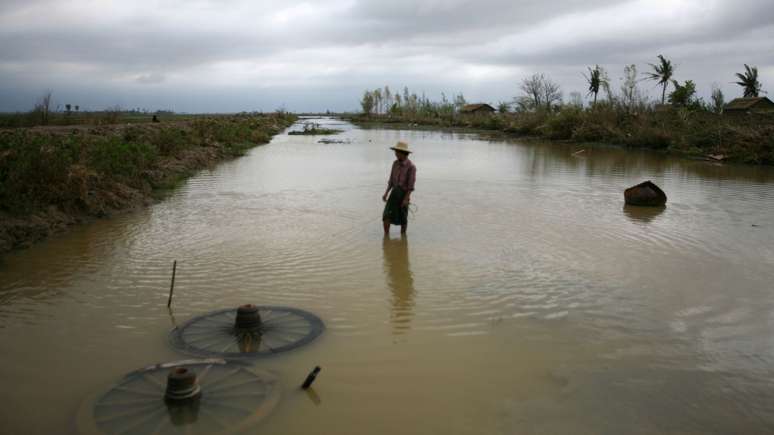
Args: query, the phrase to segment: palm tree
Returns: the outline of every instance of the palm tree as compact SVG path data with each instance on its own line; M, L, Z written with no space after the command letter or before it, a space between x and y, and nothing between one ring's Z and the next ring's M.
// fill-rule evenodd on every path
M746 64L744 64L746 70L744 74L736 73L736 75L740 81L735 83L744 88L744 97L758 97L762 86L758 79L758 72L757 67L751 67Z
M648 64L653 68L653 72L644 73L648 78L648 79L656 81L663 87L662 92L662 104L665 104L666 90L674 73L674 68L670 60L668 60L662 55L658 55L660 62L658 65L654 64Z
M586 95L594 95L593 105L595 105L597 101L597 97L600 90L605 88L609 85L609 81L603 69L599 65L595 65L594 69L587 67L589 72L588 76L584 75L584 76L589 84L589 93Z

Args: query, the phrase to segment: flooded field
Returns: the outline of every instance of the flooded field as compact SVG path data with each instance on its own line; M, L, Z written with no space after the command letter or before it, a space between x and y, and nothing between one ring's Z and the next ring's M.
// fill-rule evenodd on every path
M127 373L150 364L190 358L168 345L171 328L201 314L246 303L292 306L317 314L327 329L310 345L254 363L277 376L283 392L272 414L245 433L304 434L753 434L774 433L774 297L774 168L719 165L619 149L537 144L449 132L360 129L336 119L320 119L320 124L345 131L333 137L342 143L318 143L321 137L280 135L243 157L197 174L165 200L147 209L89 224L25 250L8 254L0 263L0 379L5 397L0 408L0 433L77 433L77 416L93 395L105 390ZM381 226L382 196L393 155L387 148L399 140L409 142L418 171L407 237L383 238ZM622 190L650 178L670 196L665 209L624 208ZM297 388L315 365L323 367L311 393ZM166 306L173 261L177 260L175 293L171 312Z

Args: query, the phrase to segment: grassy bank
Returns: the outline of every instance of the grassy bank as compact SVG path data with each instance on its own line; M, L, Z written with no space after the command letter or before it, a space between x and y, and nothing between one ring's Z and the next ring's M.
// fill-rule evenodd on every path
M272 137L294 122L295 116L284 114L199 117L171 122L91 126L43 127L0 130L0 252L27 245L69 225L89 217L103 217L117 211L147 203L161 191L174 185L197 170L224 159L241 155L253 146L268 142Z
M591 109L583 109L567 105L551 112L545 111L464 115L456 113L419 115L415 113L380 115L357 115L348 119L356 123L374 122L415 124L424 126L457 127L499 131L519 136L583 143L598 143L637 148L644 148L705 158L711 155L726 161L754 164L774 164L774 115L759 114L725 115L708 112L674 108L655 110L646 108L635 113L630 113L611 106L601 104Z
M99 111L53 111L44 113L38 110L28 112L0 113L0 128L21 128L41 126L110 125L119 123L126 124L138 124L152 122L154 117L161 122L182 121L190 121L201 117L203 115L181 114L166 111L142 112L135 110L125 110L116 108ZM213 117L221 117L229 115L209 115Z

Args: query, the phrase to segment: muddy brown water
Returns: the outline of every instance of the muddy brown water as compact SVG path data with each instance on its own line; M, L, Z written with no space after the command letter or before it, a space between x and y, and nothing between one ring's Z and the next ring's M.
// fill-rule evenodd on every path
M244 157L197 174L164 201L140 211L86 225L28 249L6 255L0 264L0 386L0 433L74 433L75 416L87 397L105 389L127 372L150 364L188 358L167 345L170 328L204 312L246 303L286 305L313 311L325 321L328 330L310 346L255 363L279 376L285 392L273 415L247 433L426 434L641 434L774 433L774 169L714 164L613 148L590 148L573 156L580 146L523 143L459 133L356 128L336 119L319 121L346 130L335 137L346 143L321 144L318 137L281 135ZM408 237L381 237L381 196L393 155L386 149L400 139L409 141L419 173ZM649 178L670 196L666 209L624 208L622 190ZM310 394L296 388L316 364L323 368ZM178 261L173 312L165 308L173 259Z

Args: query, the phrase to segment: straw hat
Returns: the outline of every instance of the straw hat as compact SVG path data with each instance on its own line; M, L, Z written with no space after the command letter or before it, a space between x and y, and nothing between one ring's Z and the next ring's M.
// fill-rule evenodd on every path
M402 141L400 141L394 146L389 148L393 150L404 152L409 154L413 152L408 148L408 144Z

